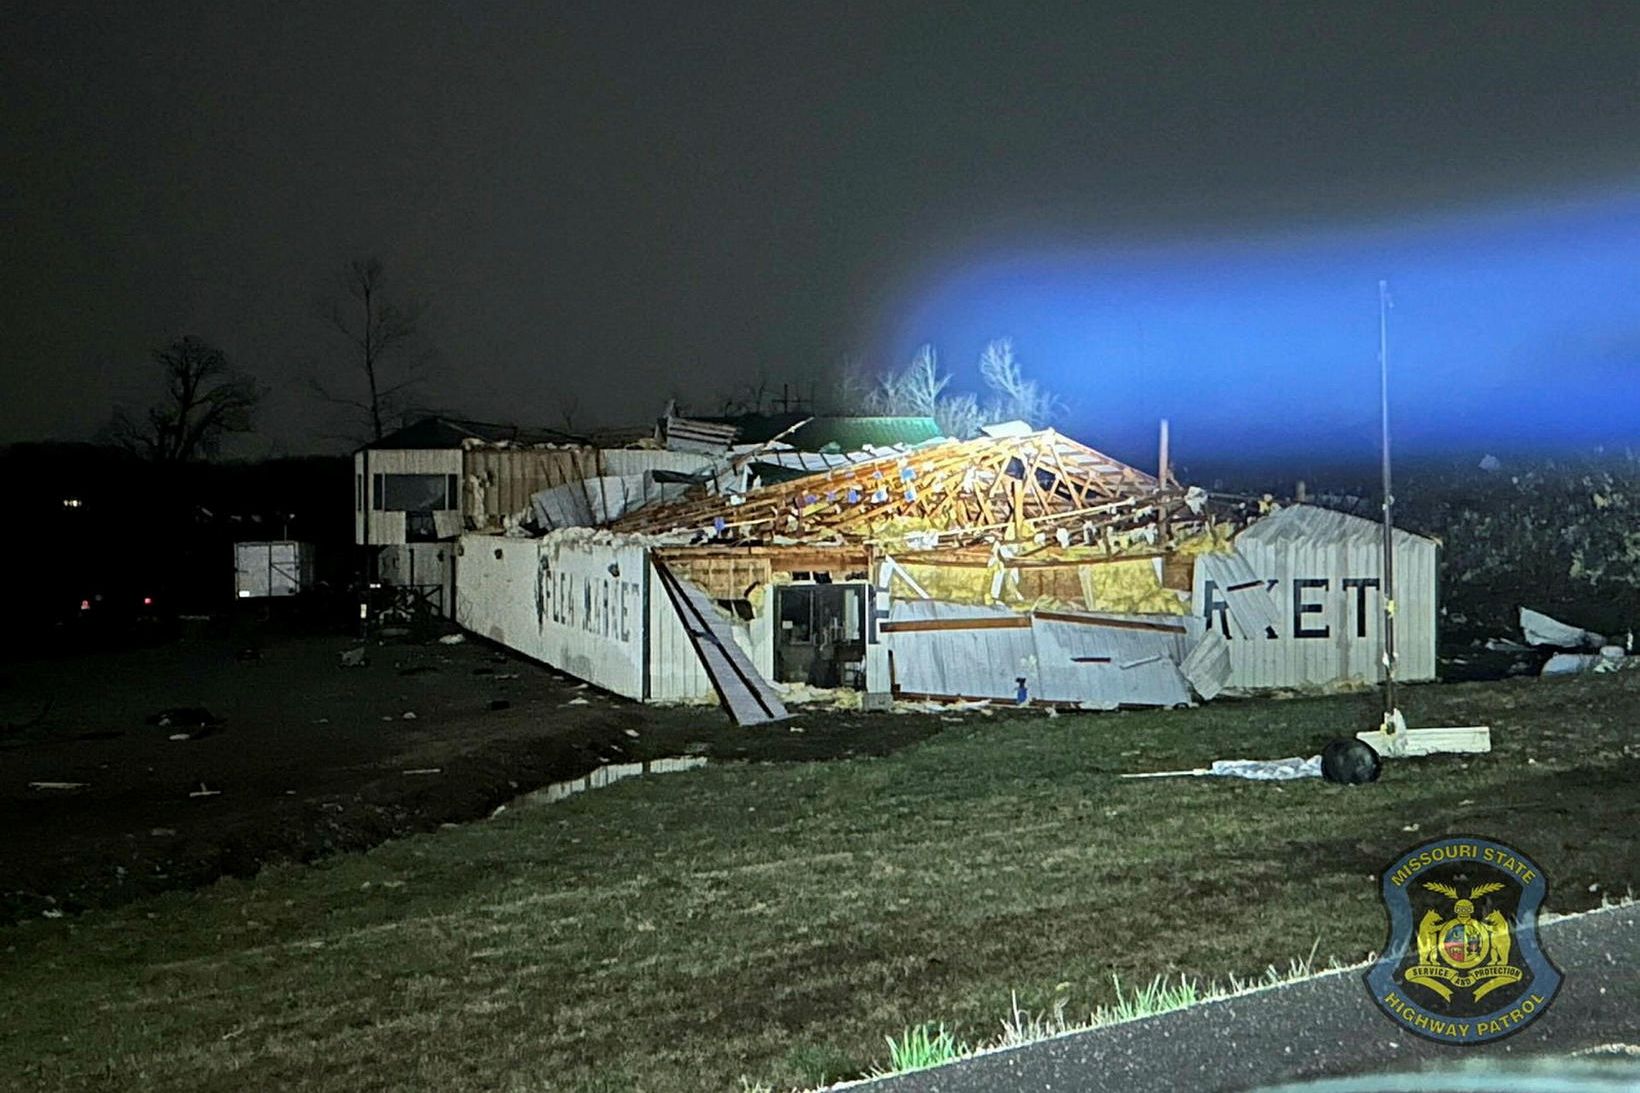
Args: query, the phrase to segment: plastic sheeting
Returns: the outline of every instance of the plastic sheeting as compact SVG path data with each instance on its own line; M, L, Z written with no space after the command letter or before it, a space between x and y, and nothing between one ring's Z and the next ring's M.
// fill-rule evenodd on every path
M1317 755L1307 758L1293 757L1277 760L1259 760L1243 759L1214 761L1206 773L1212 776L1236 777L1254 780L1292 780L1302 778L1321 777L1321 755Z

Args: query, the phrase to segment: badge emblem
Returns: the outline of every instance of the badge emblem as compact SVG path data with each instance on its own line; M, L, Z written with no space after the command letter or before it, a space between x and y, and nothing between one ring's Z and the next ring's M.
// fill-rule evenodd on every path
M1405 853L1383 872L1381 890L1390 918L1390 936L1384 952L1364 976L1375 1003L1391 1018L1417 1035L1448 1044L1480 1044L1518 1031L1542 1013L1558 991L1563 977L1537 944L1537 914L1547 892L1547 879L1534 862L1504 844L1469 836L1456 836L1428 842Z

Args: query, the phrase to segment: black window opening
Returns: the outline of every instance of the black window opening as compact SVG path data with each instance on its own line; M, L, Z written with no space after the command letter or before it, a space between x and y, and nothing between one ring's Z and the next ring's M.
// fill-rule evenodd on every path
M457 475L432 474L376 474L376 509L380 511L425 512L456 510L459 506Z
M775 679L780 682L802 682L819 687L851 687L862 690L864 681L866 588L862 584L825 584L776 585Z

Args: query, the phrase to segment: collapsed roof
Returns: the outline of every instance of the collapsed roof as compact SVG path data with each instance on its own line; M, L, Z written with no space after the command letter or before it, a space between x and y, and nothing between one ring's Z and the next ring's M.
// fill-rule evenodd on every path
M716 496L649 507L614 522L615 530L636 532L705 531L718 541L764 542L777 540L863 542L902 541L931 548L984 541L1022 541L1045 532L1061 533L1129 529L1192 514L1193 505L1171 475L1166 482L1048 429L1020 435L935 443L728 496Z

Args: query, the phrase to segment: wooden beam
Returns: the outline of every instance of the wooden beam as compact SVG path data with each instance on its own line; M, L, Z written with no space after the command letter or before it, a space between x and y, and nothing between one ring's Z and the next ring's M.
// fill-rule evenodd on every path
M903 632L948 631L987 629L1028 629L1032 622L1027 615L1005 617L998 616L958 619L905 620L898 622L885 622L879 625L879 631L888 633Z
M1033 612L1034 617L1042 620L1120 629L1127 629L1182 634L1187 632L1185 626L1128 619L1116 619L1082 615L1077 615L1046 611Z

